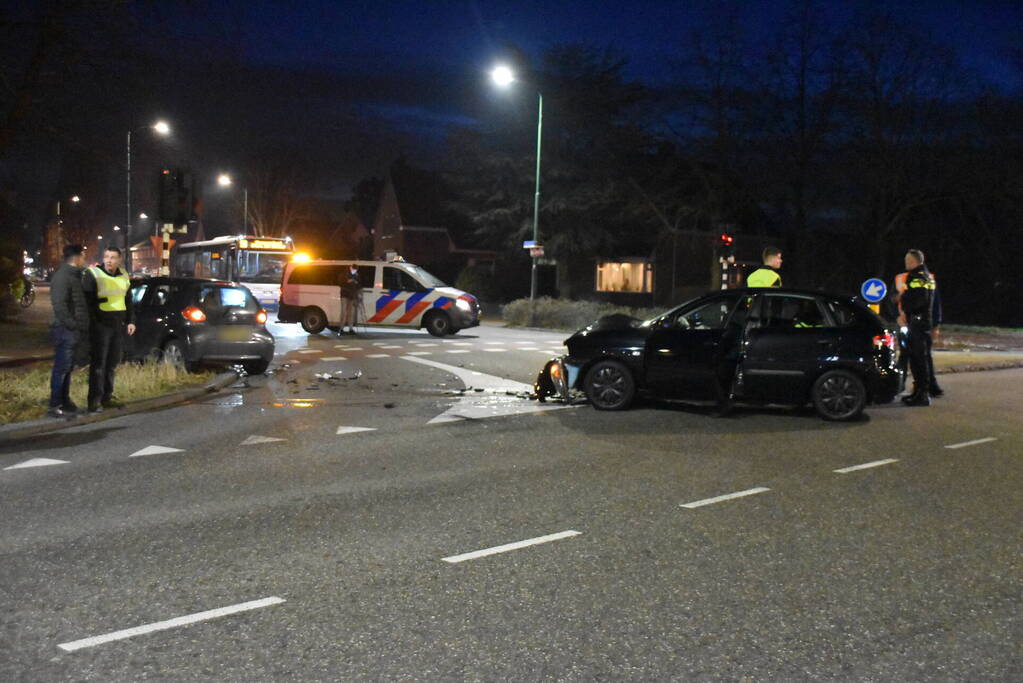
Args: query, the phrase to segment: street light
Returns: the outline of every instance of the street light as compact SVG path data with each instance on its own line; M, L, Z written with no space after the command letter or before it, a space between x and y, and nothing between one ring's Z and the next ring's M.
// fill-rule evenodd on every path
M127 131L126 142L126 222L124 236L125 266L130 273L131 268L129 248L128 242L130 238L132 223L131 194L131 140L133 132L149 128L161 136L166 136L170 134L170 127L167 122L160 120L149 126L141 126Z
M248 209L248 196L247 187L243 187L243 234L247 235L248 233L247 227ZM227 187L231 186L235 183L229 173L220 173L217 178L217 183L222 187Z
M539 242L538 231L538 222L540 194L541 145L542 135L543 99L541 91L537 90L538 104L536 151L535 191L534 200L533 223L533 244L537 246ZM491 77L494 84L501 88L508 88L517 80L511 68L506 65L497 65L491 72ZM537 272L538 256L533 255L532 260L530 295L531 302L535 301L537 286Z

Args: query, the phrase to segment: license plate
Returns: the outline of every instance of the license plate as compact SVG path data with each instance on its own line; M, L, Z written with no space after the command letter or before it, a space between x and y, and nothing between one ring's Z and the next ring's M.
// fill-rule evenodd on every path
M217 334L219 341L239 342L244 341L248 341L250 337L250 330L245 326L225 326L218 329Z

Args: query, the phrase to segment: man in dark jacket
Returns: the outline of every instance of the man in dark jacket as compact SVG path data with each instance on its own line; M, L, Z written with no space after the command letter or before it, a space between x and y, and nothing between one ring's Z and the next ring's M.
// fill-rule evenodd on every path
M907 337L907 345L914 382L914 389L911 395L903 398L903 402L911 406L930 406L930 378L933 374L933 362L931 356L933 314L935 283L924 262L924 255L920 250L910 249L905 256L905 265L907 269L906 288L900 299L903 312L899 322L908 328Z
M85 270L82 281L90 315L90 340L91 354L88 399L88 411L100 412L105 408L122 406L113 396L115 372L123 357L125 333L130 336L135 333L134 314L130 295L130 278L121 267L122 251L114 246L104 249L102 265L94 265Z
M72 371L76 365L84 365L88 362L84 355L88 352L89 332L89 315L82 284L82 271L85 261L84 251L81 245L67 245L63 252L65 260L52 277L50 294L54 315L54 320L51 327L51 335L55 348L55 355L51 378L51 387L48 416L60 418L74 415L78 409L69 396Z

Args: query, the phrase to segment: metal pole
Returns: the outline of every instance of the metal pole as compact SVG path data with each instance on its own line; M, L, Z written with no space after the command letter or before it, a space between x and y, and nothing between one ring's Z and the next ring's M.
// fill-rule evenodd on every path
M247 225L248 213L248 195L247 188L243 188L243 195L244 199L243 204L244 205L243 212L243 234L248 235Z
M540 198L541 141L542 135L543 97L538 91L538 112L537 135L536 167L535 182L534 210L533 215L533 237L534 243L538 243L538 221ZM534 256L532 260L530 298L531 302L536 299L537 281L538 276L537 269L537 265L538 257Z
M126 269L130 274L131 270L131 257L128 246L132 220L131 207L131 137L132 131L129 129L127 133L126 144L126 217L125 231L123 237L124 255L124 261Z

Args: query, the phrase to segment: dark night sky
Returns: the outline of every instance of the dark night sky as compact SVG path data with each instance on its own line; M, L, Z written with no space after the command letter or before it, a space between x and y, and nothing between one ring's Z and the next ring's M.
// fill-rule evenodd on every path
M229 2L194 9L185 32L198 31L210 49L253 64L295 67L312 67L343 74L373 74L380 92L362 92L363 103L400 124L403 118L424 126L460 120L465 113L457 88L472 82L484 84L484 71L512 44L536 58L553 45L572 43L612 46L629 59L629 75L653 86L671 79L672 65L694 30L715 20L720 3L635 0L631 2L472 0L341 2ZM1023 36L1023 3L1010 1L931 0L894 2L888 5L958 51L967 67L1001 88L1015 88L1021 85L1008 56ZM754 45L784 19L786 2L738 2L744 28ZM826 1L828 21L840 26L850 15L855 3L848 0Z

